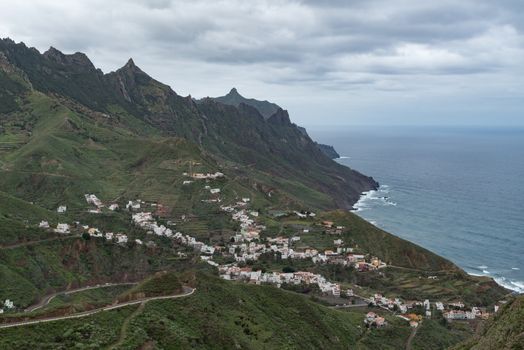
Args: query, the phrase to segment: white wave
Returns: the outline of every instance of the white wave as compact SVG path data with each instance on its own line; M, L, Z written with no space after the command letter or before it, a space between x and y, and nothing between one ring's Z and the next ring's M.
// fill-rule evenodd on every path
M522 281L510 280L504 277L493 277L493 280L499 285L503 287L518 293L520 294L524 293L524 282ZM474 272L466 271L468 275L480 277L487 277L485 276L487 275Z
M510 269L519 271L521 269L517 267L513 267Z
M391 201L388 195L389 193L389 186L385 185L381 185L377 190L372 190L363 192L359 200L353 207L353 211L359 212L365 210L370 209L377 206L397 206L397 202Z
M507 279L504 277L496 277L498 278L494 278L495 282L501 286L516 292L520 294L524 292L524 282L522 281L511 280Z
M483 277L486 275L482 274L481 274L467 271L467 274L472 276Z
M485 274L490 274L490 272L489 271L484 269L484 270L481 271Z
M347 156L340 156L340 157L336 159L351 159L351 157Z

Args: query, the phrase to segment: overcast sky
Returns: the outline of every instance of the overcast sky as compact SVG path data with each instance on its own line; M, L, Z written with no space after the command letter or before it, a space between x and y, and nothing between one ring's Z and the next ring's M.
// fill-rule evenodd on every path
M117 69L131 56L138 66L155 78L169 85L179 94L197 97L224 95L233 85L245 96L274 101L290 111L293 121L303 125L332 124L462 124L524 125L524 0L471 1L365 0L360 1L294 0L265 1L245 0L176 1L172 0L0 0L0 36L22 41L44 52L51 45L66 53L85 52L96 66L107 72Z

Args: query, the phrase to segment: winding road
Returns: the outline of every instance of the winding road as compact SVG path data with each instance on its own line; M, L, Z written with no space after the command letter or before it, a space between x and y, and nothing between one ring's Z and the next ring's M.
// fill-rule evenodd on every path
M157 300L173 299L185 297L192 295L196 289L185 286L183 288L184 293L180 294L170 295L145 298L122 303L108 306L83 312L65 316L52 317L33 320L9 323L10 324L1 324L0 329L15 327L24 326L48 322L70 319L79 318L90 316L96 314L100 312L109 311L125 307L131 305L144 304L150 301Z
M89 290L103 288L118 286L131 285L136 285L138 282L126 282L122 283L108 283L100 285L92 286L88 286L76 289L63 291L54 293L46 296L41 300L37 304L30 306L23 311L27 312L31 312L46 306L58 295L68 295Z

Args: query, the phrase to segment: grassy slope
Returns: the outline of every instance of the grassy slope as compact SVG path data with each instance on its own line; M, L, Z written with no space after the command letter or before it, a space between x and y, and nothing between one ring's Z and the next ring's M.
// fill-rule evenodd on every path
M53 234L37 228L35 224L39 223L42 220L48 220L55 223L58 219L58 215L55 213L17 198L5 193L0 192L0 246L14 244L19 242L42 239L54 236Z
M477 350L500 349L524 349L524 296L519 296L506 305L484 326L479 335L455 347L456 350Z
M198 273L196 281L197 292L190 297L172 300L148 302L142 312L133 314L135 307L106 312L80 319L39 324L23 328L14 328L1 330L0 347L19 349L31 347L46 349L64 349L76 346L82 348L103 348L116 342L125 319L127 324L120 349L136 349L146 345L156 349L200 348L205 349L229 349L233 348L254 349L278 348L283 349L345 349L349 346L359 349L397 349L403 346L410 332L406 323L386 315L389 324L388 328L368 330L362 324L365 311L337 311L312 302L303 296L268 286L252 286L227 282L203 273Z
M143 278L158 270L173 268L176 263L168 258L173 254L160 248L150 250L142 246L123 247L100 239L93 239L87 242L80 238L72 238L67 240L53 241L31 246L26 246L13 249L0 250L0 299L10 298L16 305L25 307L34 302L44 294L54 290L62 290L76 286L97 284L103 282L115 282Z
M126 318L131 315L137 306L131 306L109 312L105 312L97 314L88 318L72 319L22 327L10 328L1 330L0 343L0 348L5 349L18 349L22 350L29 349L48 349L59 350L80 349L102 349L113 343L118 339L120 327Z
M393 324L389 330L374 330L374 335L362 330L363 313L336 311L311 302L302 296L267 286L252 286L234 283L229 283L207 275L199 274L197 278L197 292L190 297L174 300L148 303L144 311L131 322L122 349L134 349L146 344L155 344L156 348L169 349L190 348L188 347L225 349L234 348L254 349L273 348L298 348L315 349L330 348L341 349L353 344L362 349L372 348L377 340L381 339L382 349L393 349L404 342L409 332L405 324Z

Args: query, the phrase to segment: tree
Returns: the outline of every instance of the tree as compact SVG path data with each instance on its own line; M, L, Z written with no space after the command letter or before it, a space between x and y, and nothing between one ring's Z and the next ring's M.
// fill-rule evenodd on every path
M286 267L283 267L282 271L285 273L292 273L296 271L293 267L289 266L284 266Z

